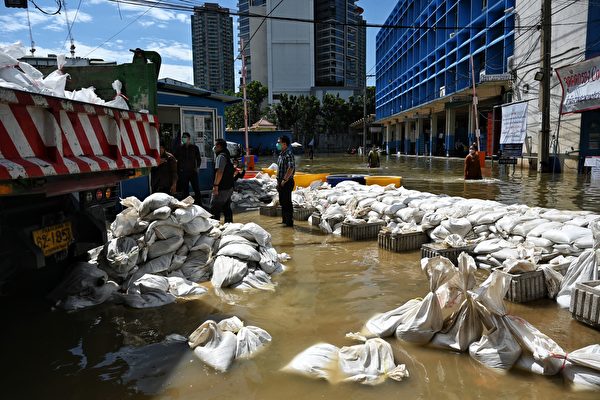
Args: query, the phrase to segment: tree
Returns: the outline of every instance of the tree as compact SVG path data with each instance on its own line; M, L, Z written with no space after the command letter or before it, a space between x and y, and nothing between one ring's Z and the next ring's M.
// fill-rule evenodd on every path
M299 117L297 123L298 131L296 133L298 139L301 140L302 144L306 146L310 138L314 137L318 131L319 119L321 111L321 105L319 100L314 96L300 96L298 99L298 109Z
M248 112L248 124L251 125L259 120L263 114L262 115L261 107L264 100L268 94L268 88L260 83L259 81L252 81L246 85L246 92ZM244 127L244 112L243 101L227 107L225 113L227 127L234 129L239 129ZM232 91L226 91L225 94L238 97L243 99L243 92L241 91L235 93Z
M282 129L289 129L294 130L294 129L299 117L298 112L298 98L295 96L289 96L286 94L282 94L279 99L279 103L274 105L273 105L272 109L277 118L277 125Z
M338 96L334 96L331 94L324 94L321 112L323 123L323 128L326 133L331 134L345 132L352 121L350 121L349 105L346 101Z
M239 102L234 104L226 106L225 111L225 117L226 127L236 130L244 127L244 117L243 102Z

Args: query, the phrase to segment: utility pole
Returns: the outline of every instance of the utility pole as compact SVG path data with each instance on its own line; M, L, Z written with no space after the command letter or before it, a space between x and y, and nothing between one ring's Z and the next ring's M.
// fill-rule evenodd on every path
M245 57L244 40L240 38L242 65L242 79L243 95L244 117L245 147L246 145L246 164L249 170L254 170L254 160L250 158L249 140L248 131L248 111L247 104L246 81L246 66Z
M363 90L363 157L366 153L366 148L367 126L367 114L366 107L367 95L366 97L367 91L367 81L369 77L373 77L376 75L365 75L365 84Z
M478 153L480 150L480 130L479 126L478 105L478 99L476 91L474 63L473 57L471 54L470 60L472 75L472 80L473 100L472 104L474 116L473 116L475 123L475 128L476 126L475 132L477 148Z
M538 148L538 172L550 172L549 157L550 129L550 89L551 67L551 32L552 28L551 19L551 0L543 0L542 9L542 39L541 43L542 61L541 71L543 75L541 83L542 106L541 104L542 118L541 129L539 133Z

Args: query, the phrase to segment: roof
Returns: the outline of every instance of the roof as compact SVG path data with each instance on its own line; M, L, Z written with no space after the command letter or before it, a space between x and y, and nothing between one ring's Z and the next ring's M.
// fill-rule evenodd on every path
M271 122L264 118L262 118L250 126L251 129L260 130L265 130L269 129L276 130L277 126Z
M163 78L158 80L157 85L159 90L167 90L172 92L185 93L200 97L204 97L230 104L241 102L241 98L214 92L180 81L170 78Z

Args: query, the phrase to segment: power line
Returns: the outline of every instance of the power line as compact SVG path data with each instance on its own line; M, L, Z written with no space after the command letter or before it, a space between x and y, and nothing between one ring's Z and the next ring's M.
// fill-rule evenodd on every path
M34 6L37 9L41 12L46 15L50 15L50 16L59 14L62 9L62 5L60 0L55 0L58 6L58 8L56 11L52 12L48 12L39 7L33 0L29 0Z

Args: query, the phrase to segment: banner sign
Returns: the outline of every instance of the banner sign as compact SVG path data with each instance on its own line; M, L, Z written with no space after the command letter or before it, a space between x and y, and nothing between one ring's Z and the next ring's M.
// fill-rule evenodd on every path
M517 143L522 144L525 140L527 129L527 116L528 102L521 102L519 103L510 104L502 106L502 120L501 129L500 144L506 144Z
M560 114L576 113L600 108L600 57L596 57L573 65L556 69L557 75L562 87L563 93Z
M522 152L523 144L521 143L518 143L514 144L506 144L502 145L502 157L511 158L518 158L522 157Z

